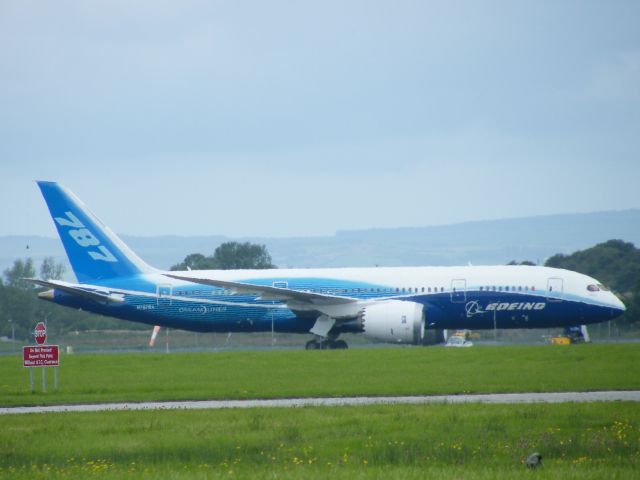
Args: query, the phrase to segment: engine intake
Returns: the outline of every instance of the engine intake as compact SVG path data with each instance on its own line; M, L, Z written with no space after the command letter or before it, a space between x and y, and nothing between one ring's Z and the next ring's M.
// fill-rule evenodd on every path
M394 300L388 300L365 307L362 311L359 318L364 334L371 338L387 342L417 344L423 343L425 328L425 318L423 305L413 302Z

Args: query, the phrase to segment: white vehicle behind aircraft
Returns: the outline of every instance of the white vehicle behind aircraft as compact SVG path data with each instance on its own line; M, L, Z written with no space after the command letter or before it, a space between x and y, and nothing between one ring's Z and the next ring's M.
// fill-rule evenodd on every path
M449 337L445 345L447 347L470 347L474 344L470 341L461 336L454 336L456 335Z
M567 270L533 266L423 267L183 271L162 271L149 266L134 253L69 190L55 182L38 182L76 276L77 283L31 279L48 289L38 297L63 305L136 322L202 332L249 332L268 331L312 334L314 338L307 343L307 348L347 348L346 342L337 338L344 332L358 333L383 342L422 344L428 330L457 329L530 328L566 327L606 321L621 315L626 308L618 298L595 279Z

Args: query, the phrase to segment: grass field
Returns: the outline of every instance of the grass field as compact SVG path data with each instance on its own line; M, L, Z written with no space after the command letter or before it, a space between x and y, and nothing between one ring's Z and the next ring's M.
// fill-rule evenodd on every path
M397 405L326 408L288 408L233 410L69 413L0 416L0 478L22 479L55 478L166 478L170 479L255 478L330 478L451 479L538 478L561 479L640 478L640 406L635 403L609 403L534 405ZM15 405L156 400L427 394L478 392L560 391L640 388L640 344L593 345L563 346L480 347L469 349L421 348L365 349L342 351L279 351L161 354L72 355L61 358L60 392L29 393L28 376L18 357L0 357L0 405ZM533 472L525 468L521 461L536 450L544 455L543 467Z
M111 412L75 414L20 415L0 417L0 477L16 479L61 478L166 478L170 479L205 478L424 478L455 479L535 478L618 479L638 478L640 470L640 408L632 403L595 403L589 404L374 406L362 407L188 411ZM543 467L533 472L527 470L521 461L534 450L543 454Z
M0 357L0 406L158 400L259 398L374 395L400 395L495 392L524 392L640 389L640 344L587 344L568 347L546 346L478 347L467 349L425 348L365 349L339 351L260 351L208 353L88 355L66 355L61 359L59 392L40 393L40 369L36 369L36 393L29 392L28 371L21 366L21 357ZM49 368L49 387L53 375Z

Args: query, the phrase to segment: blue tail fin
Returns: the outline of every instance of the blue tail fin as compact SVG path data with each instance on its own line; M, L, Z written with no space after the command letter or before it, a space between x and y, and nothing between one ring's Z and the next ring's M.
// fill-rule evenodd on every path
M38 181L38 185L43 195L55 224L72 267L78 281L83 282L130 276L154 271L136 255L105 225L69 190L54 182Z

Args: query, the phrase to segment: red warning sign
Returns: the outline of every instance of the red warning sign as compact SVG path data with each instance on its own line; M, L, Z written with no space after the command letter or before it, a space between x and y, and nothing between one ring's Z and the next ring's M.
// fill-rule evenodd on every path
M59 366L59 347L56 345L48 345L44 346L23 346L23 367L34 367Z

